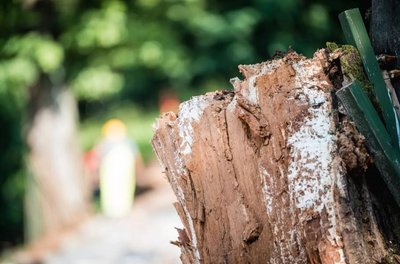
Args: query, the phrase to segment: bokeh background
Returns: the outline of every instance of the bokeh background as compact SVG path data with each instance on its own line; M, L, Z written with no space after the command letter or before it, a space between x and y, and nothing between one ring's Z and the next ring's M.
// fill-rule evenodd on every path
M27 222L31 221L24 211L24 201L32 173L27 165L32 157L31 146L34 142L60 132L57 128L52 132L52 120L48 121L47 132L31 134L41 110L49 108L56 112L60 93L67 93L73 96L65 111L78 113L77 126L65 125L74 131L80 153L90 150L100 138L101 125L110 118L120 118L127 125L130 137L137 143L145 166L149 166L155 159L150 144L152 133L151 125L160 112L160 107L167 97L185 101L192 96L219 89L231 89L229 78L238 76L237 65L255 63L270 59L277 51L285 51L289 48L310 57L317 48L325 47L325 41L344 42L337 16L340 12L349 8L360 7L368 20L369 1L284 0L58 0L10 0L0 2L0 251L20 246L25 242ZM55 144L53 140L49 140L48 145Z

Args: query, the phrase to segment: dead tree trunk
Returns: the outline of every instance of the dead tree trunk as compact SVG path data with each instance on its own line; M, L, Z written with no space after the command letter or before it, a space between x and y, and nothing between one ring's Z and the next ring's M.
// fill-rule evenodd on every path
M320 50L310 60L291 52L282 59L254 65L238 66L245 80L233 79L234 92L216 92L196 97L182 104L178 115L167 113L157 121L152 144L178 200L175 205L184 225L184 230L180 230L178 244L182 250L181 258L183 263L378 263L395 260L396 231L393 225L388 225L384 231L375 211L380 202L368 187L366 175L375 173L374 177L379 177L374 170L367 170L371 160L364 145L364 139L338 110L337 102L334 95L335 88L327 70L335 67L327 58L326 50ZM336 75L335 82L340 84L340 71ZM391 222L391 217L383 214Z

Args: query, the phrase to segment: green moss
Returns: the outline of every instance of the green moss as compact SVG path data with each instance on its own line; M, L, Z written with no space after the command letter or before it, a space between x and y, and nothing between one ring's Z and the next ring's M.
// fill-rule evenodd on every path
M362 60L360 55L358 51L354 46L350 45L339 45L333 42L327 42L326 45L330 52L335 52L341 55L339 58L344 79L348 82L352 82L353 80L357 80L361 82L363 90L367 93L368 97L374 102L376 101L373 90L373 86L368 80L364 72Z
M339 48L339 45L334 42L326 42L326 47L331 51L333 51Z

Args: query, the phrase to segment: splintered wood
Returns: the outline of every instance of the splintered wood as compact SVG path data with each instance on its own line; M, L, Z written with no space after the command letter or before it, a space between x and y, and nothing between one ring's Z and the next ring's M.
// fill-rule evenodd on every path
M325 72L329 62L324 50L320 50L310 60L293 52L281 59L254 65L238 66L245 79L231 79L235 91L214 92L195 97L181 104L179 114L167 113L157 120L152 144L178 200L175 206L185 228L179 231L179 240L175 242L182 249L181 260L185 263L374 263L372 259L381 259L385 251L379 233L373 231L374 219L368 219L368 239L349 205L348 188L346 165L339 154L337 108L332 98L333 87ZM371 240L375 244L366 246Z

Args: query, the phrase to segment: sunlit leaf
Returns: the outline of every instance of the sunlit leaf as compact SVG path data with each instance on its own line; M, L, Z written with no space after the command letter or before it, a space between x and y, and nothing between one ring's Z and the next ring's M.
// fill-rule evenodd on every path
M64 57L64 53L62 47L57 43L50 41L46 41L37 44L36 49L35 48L34 53L36 60L44 72L48 73L57 69L62 64Z
M72 84L73 89L76 95L82 99L91 100L98 100L109 96L118 93L121 89L123 85L123 79L121 75L111 71L108 67L91 67L82 71L81 71Z
M160 44L160 43L153 41L149 41L144 43L140 49L140 53L139 54L140 58L145 65L150 66L154 66L161 63L162 58L163 54L162 48Z

